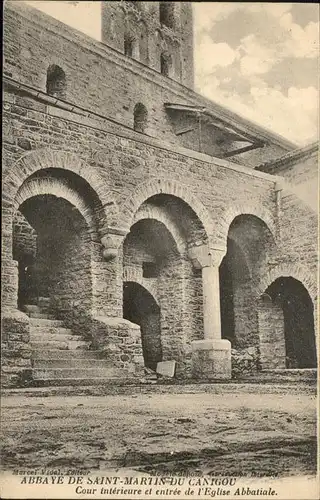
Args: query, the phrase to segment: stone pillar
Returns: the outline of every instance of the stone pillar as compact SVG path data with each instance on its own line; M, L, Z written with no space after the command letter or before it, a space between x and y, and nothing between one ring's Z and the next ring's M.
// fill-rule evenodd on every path
M202 269L203 295L203 310L204 340L194 341L192 345L193 373L197 378L210 379L231 379L231 343L227 340L221 339L221 322L220 299L219 272L219 266L226 252L226 248L210 248L207 244L195 247L189 248L189 256L194 266L198 269Z
M122 277L123 272L122 253L122 244L126 231L119 228L104 228L101 232L102 256L99 256L99 261L95 263L93 271L94 274L93 279L94 306L93 308L96 314L104 316L122 317L123 280Z
M96 262L93 270L94 280L93 292L94 296L94 304L93 317L89 326L91 334L93 346L101 352L101 356L107 359L114 368L121 370L124 378L135 378L143 376L144 361L142 348L140 327L123 318L122 304L123 300L123 270L122 247L123 240L127 231L121 228L105 227L100 230L102 250L101 260Z

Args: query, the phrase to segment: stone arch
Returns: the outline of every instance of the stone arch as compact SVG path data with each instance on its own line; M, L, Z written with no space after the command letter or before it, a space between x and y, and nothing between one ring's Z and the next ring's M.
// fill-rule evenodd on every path
M214 225L210 213L204 206L191 192L186 186L176 181L162 178L149 180L135 188L135 194L125 202L122 213L123 217L120 226L128 229L132 226L135 215L141 205L149 198L158 194L164 194L171 195L185 202L193 211L203 226L209 241L209 245L214 246L214 237L213 239Z
M94 169L90 167L79 157L74 153L66 151L62 151L46 148L29 152L23 155L3 177L3 204L4 208L11 209L11 218L13 213L15 205L15 199L19 189L27 178L38 171L51 168L57 168L75 173L89 184L97 196L105 223L107 220L107 213L106 206L114 205L114 202L110 198L105 187L105 179Z
M294 269L300 277L293 276L293 267L278 266L277 272L270 273L268 282L261 283L261 289L266 286L258 299L259 328L261 361L262 367L301 368L316 368L317 364L316 348L317 340L315 335L317 323L315 312L316 308L311 293L312 288L308 288L306 276L304 270Z
M242 215L251 215L255 216L265 223L271 234L275 243L276 239L276 228L274 218L270 212L262 206L256 205L241 204L237 204L230 207L226 208L222 215L221 215L219 227L217 233L217 237L220 240L216 243L225 245L227 240L229 229L232 222L237 216Z
M317 297L317 283L315 278L308 268L299 263L291 263L289 264L283 263L278 265L270 270L261 278L257 287L257 297L260 297L271 284L277 279L281 277L292 277L301 282L308 292L313 301L315 301Z
M140 207L136 213L132 222L134 224L141 220L146 219L153 219L158 221L165 225L171 234L174 240L180 255L186 251L186 242L181 232L175 223L167 213L159 207L149 205L146 203L140 206Z
M18 191L15 201L15 207L16 211L26 200L35 196L49 194L66 200L78 210L85 220L90 230L95 229L95 222L91 207L87 205L83 199L79 196L77 192L71 189L60 179L32 178L24 183Z
M143 287L153 296L155 301L159 306L159 301L157 292L156 288L153 283L150 283L150 280L144 279L139 272L136 267L125 266L123 270L123 282L131 282L136 283Z
M3 302L6 307L15 309L17 305L18 265L12 258L13 242L13 223L19 196L23 196L20 201L28 194L19 191L30 177L39 177L47 170L66 172L66 179L75 173L80 180L90 186L94 200L94 207L92 206L92 214L98 215L99 228L102 230L107 221L107 211L112 214L115 206L105 189L106 185L104 178L94 169L89 166L75 154L71 152L55 150L45 148L25 153L3 176L3 243L2 247L3 263L3 280L11 283L3 291ZM78 204L79 200L74 198L75 194L64 191L66 196ZM89 213L86 207L81 204L81 210L85 211L88 221ZM72 186L68 186L72 191Z

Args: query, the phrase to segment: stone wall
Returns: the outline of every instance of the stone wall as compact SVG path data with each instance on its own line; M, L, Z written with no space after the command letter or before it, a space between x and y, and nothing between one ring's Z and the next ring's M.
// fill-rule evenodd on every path
M31 347L29 343L30 332L29 327L29 320L28 316L18 310L12 311L2 310L1 320L2 334L1 338L2 368L1 384L5 387L23 386L29 384L31 373Z
M51 306L57 317L63 319L72 328L81 333L82 316L90 315L92 310L92 291L90 239L83 230L82 233L61 235L59 239L59 249L54 256L50 254L51 268L47 274L52 277L51 287L48 292L51 302Z
M206 107L214 114L225 116L229 124L234 123L235 115L229 116L228 112L175 81L140 63L110 48L23 4L13 2L5 8L5 27L4 64L6 74L19 81L46 93L47 71L50 65L54 64L62 68L66 76L65 101L78 105L116 121L131 129L133 126L135 105L140 102L146 106L148 113L148 121L145 133L176 145L185 145L198 151L197 128L195 134L175 135L179 127L171 115L165 110L164 103L175 103ZM248 131L254 136L265 137L265 147L234 157L235 161L247 166L253 166L281 155L292 148L289 143L238 117L236 121L240 128ZM182 80L188 85L193 76L190 70L191 39L190 34L192 20L189 13L190 5L186 5L182 9L181 20L183 24L182 49L179 53L182 63ZM218 143L225 134L220 129L208 127L204 121L202 125L202 151L219 156L222 150ZM103 9L116 9L116 2L107 2ZM33 114L34 119L41 119L41 115Z
M18 261L29 257L31 259L36 255L37 243L37 237L36 232L30 225L26 219L20 211L17 211L14 221L13 230L13 258Z
M32 149L49 148L77 153L83 162L94 169L105 184L104 196L109 199L111 214L115 220L109 221L114 224L128 224L128 217L133 217L135 212L127 201L142 198L145 188L139 189L150 181L150 189L154 194L167 190L168 194L174 193L192 206L207 229L212 231L211 220L215 225L215 232L218 238L220 234L224 244L229 225L225 217L234 206L242 206L245 211L248 193L250 193L250 207L257 215L267 213L272 220L275 211L274 198L274 181L264 174L251 172L241 167L234 167L228 163L184 150L178 152L163 147L159 142L145 138L138 138L134 131L129 135L125 131L110 125L92 120L79 119L74 113L62 112L60 117L52 116L55 110L51 106L47 107L34 99L5 93L4 121L10 130L10 143L4 135L4 171L9 171L25 152L19 145L18 138L23 137L32 143ZM238 190L238 185L246 185L246 190ZM34 106L40 109L35 116ZM200 192L201 203L196 201Z
M143 371L144 361L142 351L141 336L140 327L124 319L116 318L110 318L98 316L90 319L90 330L92 341L92 347L100 351L102 356L112 363L116 367L124 370L124 377L143 376Z
M278 304L274 303L268 296L264 296L259 300L258 313L258 318L260 341L260 361L262 369L286 368L286 352L285 343L284 320L283 308Z

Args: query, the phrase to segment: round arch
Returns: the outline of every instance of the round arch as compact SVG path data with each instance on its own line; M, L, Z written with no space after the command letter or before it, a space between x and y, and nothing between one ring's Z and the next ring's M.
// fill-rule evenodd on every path
M63 198L76 208L84 218L87 224L89 229L93 230L96 229L94 218L91 207L86 204L76 191L74 191L64 184L61 179L32 178L24 183L18 191L14 204L14 208L17 210L25 201L33 197L46 194L55 196L58 198Z
M174 240L178 250L180 254L186 251L186 242L184 237L180 230L177 226L174 220L160 207L155 206L145 203L140 206L133 219L133 225L141 220L146 219L156 220L164 225L168 230L171 234Z
M74 153L66 151L53 150L49 148L45 148L25 153L10 169L3 177L3 206L11 211L11 217L13 215L16 197L19 189L26 180L32 175L41 170L58 168L67 171L73 172L86 181L96 194L104 217L106 222L109 218L105 206L110 203L110 198L105 187L105 179L94 169L89 166L79 157Z
M257 297L260 297L269 286L277 279L281 277L291 277L295 279L301 283L307 290L312 300L315 301L318 293L317 284L315 276L311 273L309 269L299 263L288 264L282 263L267 272L264 276L262 276L257 287Z
M244 204L238 204L226 208L222 214L220 220L220 224L218 230L219 243L226 244L230 226L235 218L241 215L252 215L260 219L266 226L269 230L272 236L275 244L276 240L276 227L275 223L274 218L271 213L263 207L259 206Z
M315 330L315 310L313 301L309 292L301 281L291 276L282 275L271 282L260 297L259 302L259 319L260 349L262 364L267 367L276 362L276 367L297 368L317 368L317 356Z
M135 194L128 198L124 205L124 209L122 213L122 223L120 226L129 228L132 226L135 215L141 205L150 197L160 194L165 194L173 196L180 199L188 205L196 215L203 226L210 244L214 245L213 233L214 231L214 225L210 213L205 207L193 194L187 187L176 181L161 178L149 180L135 188Z
M156 287L151 282L150 284L150 280L144 279L139 272L136 267L125 266L123 270L123 282L131 282L136 283L147 290L153 297L157 304L159 305L159 300Z

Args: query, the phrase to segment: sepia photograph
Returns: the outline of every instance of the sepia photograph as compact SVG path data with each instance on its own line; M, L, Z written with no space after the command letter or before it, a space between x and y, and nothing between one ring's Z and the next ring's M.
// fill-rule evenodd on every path
M318 399L319 338L318 334L319 92L319 6L315 3L139 1L5 0L3 9L2 138L1 448L0 499L33 499L183 500L238 499L319 500Z

